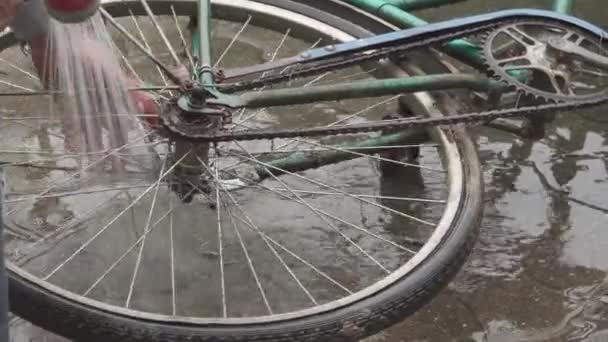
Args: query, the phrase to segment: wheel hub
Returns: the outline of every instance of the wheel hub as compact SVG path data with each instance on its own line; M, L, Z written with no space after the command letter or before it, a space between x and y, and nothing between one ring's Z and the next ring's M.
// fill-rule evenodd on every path
M184 93L170 100L163 108L161 114L162 122L170 128L169 132L176 130L187 133L183 135L168 133L168 137L173 143L174 149L173 158L174 162L180 161L175 170L171 187L184 202L190 202L196 194L209 193L211 189L209 180L210 174L209 152L211 144L198 142L193 139L198 134L207 134L222 128L224 124L230 123L232 113L227 107L211 103L207 100L213 98L213 94L200 84L196 82L190 82L183 87Z

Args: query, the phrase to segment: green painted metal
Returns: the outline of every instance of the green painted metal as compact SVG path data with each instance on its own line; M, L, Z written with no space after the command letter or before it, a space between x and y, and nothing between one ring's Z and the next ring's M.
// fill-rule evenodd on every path
M201 68L198 75L199 80L203 84L214 84L214 78L212 69L211 34L211 0L198 0L198 7L199 11L198 22L198 29L195 35L193 35L194 42L198 43L196 47L196 55L199 59L199 63Z
M554 0L553 5L553 10L557 12L565 14L569 14L571 13L573 9L574 1L572 0Z
M467 0L385 0L390 4L398 7L406 11L410 11L421 10L436 7L452 4L465 1Z
M426 130L408 130L402 132L383 135L379 137L367 139L363 141L345 146L332 146L332 150L309 152L294 152L285 157L272 160L265 163L273 166L277 169L269 169L262 167L256 167L256 172L260 178L265 179L281 173L280 169L291 172L299 172L361 157L361 154L369 155L376 154L383 150L374 147L390 146L410 144L419 144L429 140Z
M500 90L504 86L501 82L492 81L485 77L481 77L473 74L438 74L421 76L360 81L329 85L300 88L292 88L257 92L250 92L244 93L237 97L227 98L232 103L226 103L233 107L242 107L255 108L301 104L325 101L382 96L406 93L462 88L474 89L479 91Z
M404 28L422 26L428 24L428 22L412 14L407 12L386 0L345 0L349 3L364 10L377 15L382 18L392 23ZM464 40L455 40L445 44L445 51L452 56L470 65L480 69L484 69L484 63L479 53L481 49L477 46Z

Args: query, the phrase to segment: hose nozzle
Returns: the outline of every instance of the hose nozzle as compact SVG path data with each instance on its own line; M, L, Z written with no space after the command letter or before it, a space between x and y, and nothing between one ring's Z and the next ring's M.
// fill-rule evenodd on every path
M100 0L44 0L47 9L50 16L59 21L66 23L79 23L88 19L98 11L100 4Z

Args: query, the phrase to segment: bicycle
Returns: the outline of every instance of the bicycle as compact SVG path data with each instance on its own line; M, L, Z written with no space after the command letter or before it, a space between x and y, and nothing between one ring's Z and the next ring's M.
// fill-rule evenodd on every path
M463 124L490 122L498 118L533 115L605 104L606 93L585 83L601 79L607 64L602 49L603 30L581 20L547 11L531 10L503 11L403 30L376 15L375 1L216 0L212 9L207 0L104 1L101 15L126 41L115 43L126 68L145 70L141 57L152 59L151 72L158 72L157 84L140 88L167 99L157 127L143 129L129 142L139 153L123 156L131 159L129 175L117 179L94 172L88 177L70 164L78 155L62 153L58 124L46 115L23 115L42 105L34 100L12 103L17 111L3 120L12 130L2 137L3 146L14 145L16 135L27 149L1 151L10 190L4 206L12 311L34 323L75 340L208 341L351 341L372 335L407 317L435 296L460 269L474 245L482 213L483 185L476 149ZM487 95L485 107L471 114L454 113L455 103L444 95L455 89L471 89ZM469 71L465 74L450 73L453 64L437 56L439 49L474 67L492 71L497 80ZM180 81L166 65L171 61L190 64L194 81L172 86L167 80ZM49 95L6 80L4 96L33 98ZM246 49L271 40L277 43L257 50L260 63L252 66L238 54L228 54L233 49ZM11 32L0 36L2 58L21 54ZM12 81L34 76L22 64L10 63ZM383 6L389 20L413 19L394 5ZM157 32L168 55L153 54L149 32ZM212 41L223 41L224 49L211 50ZM578 79L572 70L594 77ZM266 90L284 83L290 88ZM165 30L173 26L173 42ZM548 68L549 61L566 68ZM112 149L101 158L121 153ZM169 275L158 280L155 276L162 271ZM332 76L339 84L325 85ZM219 27L213 40L210 27ZM34 153L44 159L27 159ZM297 110L308 115L294 117Z

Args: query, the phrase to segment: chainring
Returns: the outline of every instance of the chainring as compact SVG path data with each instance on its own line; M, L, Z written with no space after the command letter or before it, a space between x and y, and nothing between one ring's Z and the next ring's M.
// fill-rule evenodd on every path
M601 38L597 37L592 38L573 27L561 23L538 20L522 20L517 22L502 26L488 33L484 43L483 56L490 76L503 82L521 93L532 96L538 100L559 102L583 101L607 95L604 88L594 92L583 94L577 94L571 89L575 86L573 80L576 75L576 61L557 50L553 50L549 45L549 39L568 39L574 36L591 43L601 51L607 51L601 48ZM506 43L497 46L501 36L509 37L515 43L510 46ZM519 71L527 71L525 81L517 78L510 71ZM538 32L530 33L532 28L540 29L545 32ZM524 28L528 28L527 32Z

